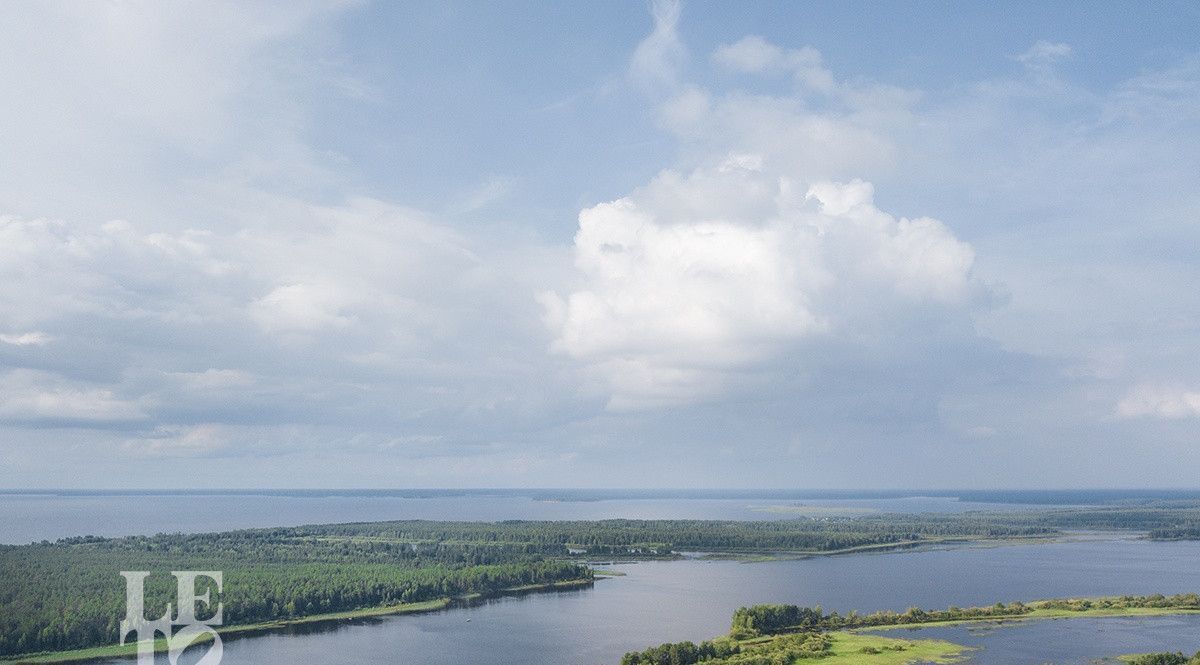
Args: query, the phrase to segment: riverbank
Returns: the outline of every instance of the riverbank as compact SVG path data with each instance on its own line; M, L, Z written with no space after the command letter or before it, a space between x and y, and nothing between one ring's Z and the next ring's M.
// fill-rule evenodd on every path
M970 647L948 641L935 634L926 639L914 635L902 640L894 634L899 629L913 631L958 625L1033 622L1084 618L1135 617L1200 614L1200 597L1193 593L1170 596L1160 595L1059 599L978 607L928 611L912 608L902 613L883 611L867 615L826 613L820 607L810 608L791 605L759 605L739 608L732 617L730 633L696 645L689 642L663 644L638 652L627 652L620 665L655 665L667 657L672 663L716 665L749 662L792 662L819 658L823 663L840 662L868 665L898 664L914 662L941 663L956 662Z
M435 612L458 606L464 606L489 598L585 588L593 584L595 580L586 578L543 584L532 584L506 588L493 593L475 593L420 602L366 608L247 624L218 627L217 632L222 638L241 637L280 631L300 626L310 626L340 623L389 616ZM137 642L125 644L26 655L9 658L0 658L0 665L34 665L84 663L106 659L137 657ZM155 652L166 652L168 647L165 639L157 639L155 643ZM198 644L205 640L200 639L193 644Z
M1000 617L986 617L902 624L854 629L855 632L886 632L906 629L988 623L1013 623L1033 621L1081 618L1131 617L1189 615L1200 614L1200 608L1171 608L1132 607L1128 608L1093 608L1085 610L1076 610L1039 608L1025 614ZM1036 602L1029 605L1036 607Z
M705 552L699 558L715 560L729 560L749 563L797 560L858 554L887 553L901 551L922 551L958 547L999 547L1019 545L1067 542L1078 539L1077 533L1060 533L1040 536L1000 537L979 536L975 537L934 537L885 543L862 545L830 550L802 550L771 552L764 552L760 550L745 550L729 549L716 552Z
M823 665L906 665L912 663L944 664L960 663L975 647L959 644L944 639L922 638L918 636L900 637L893 634L877 634L904 629L917 632L924 628L967 624L1025 622L1091 618L1200 614L1200 609L1172 608L1105 608L1084 611L1038 610L1018 619L973 619L954 621L938 621L863 629L829 631L823 634L828 638L823 648L794 661L819 663ZM728 661L719 657L701 661L701 665L719 665L741 661L750 655L787 662L796 655L796 633L738 639L727 637L716 638L713 643L725 643L723 648L734 650L736 654ZM628 665L643 665L648 661L630 661L628 655L622 663ZM1119 657L1122 662L1136 662L1137 654Z

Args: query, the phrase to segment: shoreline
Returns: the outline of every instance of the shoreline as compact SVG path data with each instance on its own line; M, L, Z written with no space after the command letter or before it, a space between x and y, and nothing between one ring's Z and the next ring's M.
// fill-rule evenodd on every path
M734 549L699 553L698 559L736 561L747 563L798 560L824 557L934 550L942 548L951 549L978 547L999 547L1019 545L1050 544L1062 542L1073 542L1077 536L1070 532L1039 536L999 537L986 537L950 536L864 545L831 550L805 550L787 551L741 550ZM636 561L653 559L634 559Z
M1019 614L937 619L841 627L835 625L824 627L819 624L775 627L787 608L804 611L796 606L762 605L740 609L735 613L731 632L702 642L714 656L712 663L742 662L744 658L757 658L752 662L790 662L798 652L828 665L900 665L913 662L948 664L960 662L965 654L980 648L951 641L953 636L921 635L921 629L951 626L1022 624L1059 620L1136 617L1200 615L1200 605L1193 603L1170 606L1090 607L1078 609L1044 606L1053 603L1084 601L1101 602L1124 599L1155 601L1155 596L1133 597L1101 597L1032 601L1027 606L1032 610ZM666 643L639 651L628 652L621 662L636 665L652 665L684 644ZM762 633L752 627L758 619L766 622ZM870 615L886 621L902 619L899 615L884 616ZM1182 594L1171 598L1177 603L1193 594ZM837 619L837 612L822 619ZM800 612L794 612L795 619L801 619ZM965 608L969 611L988 608Z
M925 628L986 624L1014 624L1080 618L1108 618L1195 615L1200 614L1200 608L1097 608L1077 611L1061 609L1036 609L1026 615L1014 615L1010 617L984 617L869 627L854 628L843 631L858 633L894 632L901 630L911 630L916 631Z
M592 586L597 578L584 578L541 584L533 584L507 588L487 593L479 592L453 597L447 597L426 601L374 607L262 622L219 627L215 631L223 638L230 637L234 639L283 631L298 626L333 625L361 620L411 614L422 614L467 607L489 599L543 592L568 591ZM0 665L42 665L52 663L85 663L116 658L135 658L137 654L137 642L123 644L62 651L36 653L0 659ZM155 653L167 652L167 641L160 638L155 641ZM192 644L200 644L205 640L199 639Z

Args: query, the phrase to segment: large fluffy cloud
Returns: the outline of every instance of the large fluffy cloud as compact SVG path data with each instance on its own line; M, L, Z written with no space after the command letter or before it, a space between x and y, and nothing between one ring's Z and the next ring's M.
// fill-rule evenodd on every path
M583 210L573 248L578 283L541 297L557 351L581 362L603 382L611 410L645 409L712 399L777 366L803 372L819 343L886 344L940 327L939 320L961 320L987 291L973 277L974 250L936 219L897 217L875 207L873 185L860 179L892 164L897 151L886 130L908 121L915 94L868 81L838 81L813 48L783 49L755 35L717 48L711 59L718 67L738 75L791 78L791 94L769 95L714 91L685 81L680 63L685 61L677 34L678 6L658 3L653 33L636 50L631 69L643 79L654 72L655 112L660 124L680 140L680 166L663 172L631 195ZM769 391L779 382L758 378L759 389Z
M555 348L594 367L611 386L613 408L647 408L713 396L735 373L766 363L811 337L885 334L890 320L905 318L912 309L970 307L982 290L970 276L974 252L937 220L897 218L876 208L869 182L806 182L771 169L760 156L740 155L684 175L669 170L630 196L582 211L573 251L582 282L570 294L545 294L548 322L557 334Z

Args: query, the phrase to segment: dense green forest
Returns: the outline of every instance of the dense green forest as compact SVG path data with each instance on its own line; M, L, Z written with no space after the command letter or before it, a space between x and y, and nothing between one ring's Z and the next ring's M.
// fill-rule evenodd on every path
M571 550L581 550L592 556L631 555L666 555L677 551L754 552L823 552L861 546L878 545L952 537L1013 537L1053 535L1057 530L1052 526L1010 522L1005 519L980 516L911 516L889 515L869 518L807 519L763 521L661 520L545 521L516 521L492 523L412 521L313 526L277 531L281 535L294 538L342 538L357 542L400 542L429 546L454 547L467 542L474 547L518 547L548 555L566 555Z
M425 546L283 537L268 530L205 535L110 539L78 538L47 544L0 548L0 655L71 649L117 643L119 622L125 616L125 581L118 573L123 570L147 570L156 573L146 580L146 616L160 616L173 598L175 583L169 570L222 570L226 626L393 604L413 602L572 580L591 579L590 569L565 560L554 560L504 547L467 545Z
M538 549L544 554L560 554L565 547L585 549L591 554L621 553L650 554L677 551L828 551L861 546L946 538L1006 538L1053 535L1065 530L1124 530L1149 532L1151 537L1200 539L1200 503L1193 501L1149 501L1126 504L998 512L899 514L889 513L849 517L826 517L763 521L651 520L459 522L399 521L312 526L271 530L273 534L291 537L334 537L433 544L474 543L517 544Z
M588 559L672 557L684 552L797 554L849 551L859 548L911 546L950 540L1051 537L1066 529L1122 529L1146 531L1159 538L1199 538L1200 508L1194 502L1162 502L993 513L896 515L892 514L757 521L650 520L457 522L401 521L255 529L223 533L116 538L80 537L21 546L0 546L0 655L79 648L116 642L119 622L124 613L124 582L120 570L150 570L159 574L148 579L147 612L162 612L173 586L170 570L222 570L225 575L226 624L233 625L496 591L508 588L590 578L591 571L577 562Z

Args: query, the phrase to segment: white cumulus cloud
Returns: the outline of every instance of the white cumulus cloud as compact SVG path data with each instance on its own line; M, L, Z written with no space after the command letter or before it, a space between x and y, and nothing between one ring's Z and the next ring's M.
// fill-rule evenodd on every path
M686 175L668 170L629 196L582 211L573 249L581 283L568 294L544 294L547 321L557 336L553 348L586 363L602 377L611 392L610 409L630 409L684 403L717 394L735 374L780 356L796 343L813 337L856 333L856 325L913 307L968 307L980 289L971 276L974 251L933 218L899 219L875 207L870 183L807 182L763 167L759 158L739 154L712 167L702 167Z

